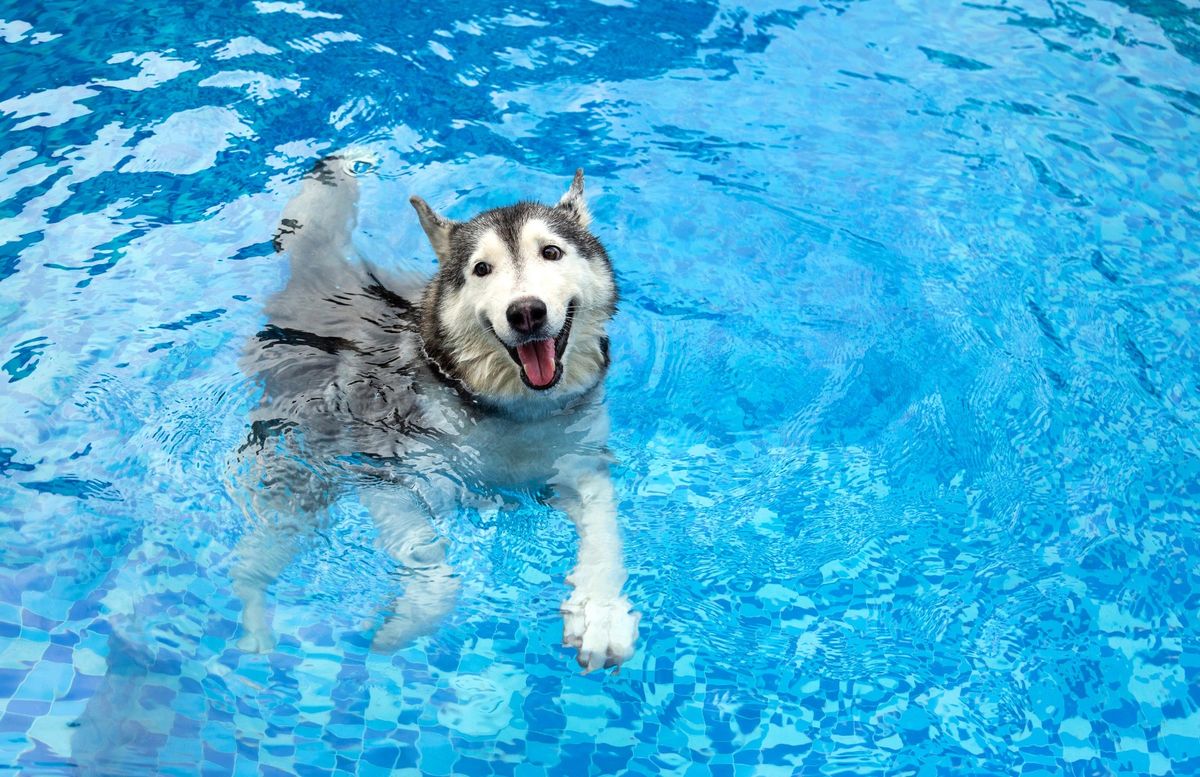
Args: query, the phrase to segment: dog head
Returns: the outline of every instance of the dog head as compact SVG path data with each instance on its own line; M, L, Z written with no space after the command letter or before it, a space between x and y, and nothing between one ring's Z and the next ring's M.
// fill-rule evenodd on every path
M569 190L553 207L531 202L488 210L463 223L447 220L417 196L410 199L439 260L439 270L423 295L421 333L428 353L442 370L483 401L500 406L558 404L590 389L602 379L608 363L608 345L605 327L615 311L616 291L610 261L602 245L589 230L590 215L583 198L583 172L579 169Z

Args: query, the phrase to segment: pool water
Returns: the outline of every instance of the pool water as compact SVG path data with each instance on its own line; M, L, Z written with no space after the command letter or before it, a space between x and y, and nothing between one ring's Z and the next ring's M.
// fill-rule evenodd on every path
M0 11L0 768L35 774L376 774L399 768L431 774L1190 774L1200 770L1200 11L1194 0L964 2L813 0L798 4L602 0L593 3L141 2L9 2ZM581 673L562 642L559 609L577 543L570 522L526 493L507 494L457 515L451 556L464 584L458 605L438 631L389 656L373 653L361 624L396 585L364 510L347 500L272 589L279 646L266 656L238 651L240 603L231 590L232 547L247 528L226 476L258 394L236 363L287 271L269 243L281 210L318 156L354 144L378 154L379 169L364 177L357 247L374 262L431 273L432 255L406 199L417 192L456 218L525 197L555 200L582 165L597 231L615 261L622 295L607 386L630 598L642 615L639 649L619 673Z

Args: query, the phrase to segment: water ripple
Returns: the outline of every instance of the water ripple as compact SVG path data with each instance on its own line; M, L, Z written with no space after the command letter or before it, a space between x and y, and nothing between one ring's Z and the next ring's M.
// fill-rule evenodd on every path
M304 763L478 773L492 760L576 771L723 769L997 774L1026 770L1197 773L1195 677L1186 649L1196 642L1200 393L1198 151L1200 17L1184 3L897 4L833 0L796 4L535 1L520 8L275 1L201 7L114 3L100 15L46 2L1 22L0 159L0 577L1 699L13 723L9 765L34 771L76 760L106 771L279 769ZM357 250L392 276L428 273L431 257L406 201L412 192L438 199L456 217L521 197L553 198L583 165L597 230L614 257L623 297L608 388L631 601L643 616L640 650L618 676L574 675L557 613L577 545L571 525L529 492L484 495L443 525L464 594L443 629L390 657L368 654L373 618L406 584L377 546L371 520L353 500L340 504L275 588L279 649L260 658L233 649L240 606L229 585L232 546L247 528L231 496L256 388L237 371L238 353L255 333L337 347L320 323L264 333L261 304L285 279L270 242L277 215L316 156L353 144L370 146L382 162L364 181Z

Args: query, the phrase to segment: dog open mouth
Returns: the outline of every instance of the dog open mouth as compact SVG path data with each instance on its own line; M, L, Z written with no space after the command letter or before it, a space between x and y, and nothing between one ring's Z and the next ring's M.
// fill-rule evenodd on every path
M561 359L566 348L572 325L575 312L575 305L573 301L568 307L564 324L556 337L533 340L507 349L511 357L521 368L521 376L524 383L530 388L537 391L547 390L557 384L561 378L563 369Z

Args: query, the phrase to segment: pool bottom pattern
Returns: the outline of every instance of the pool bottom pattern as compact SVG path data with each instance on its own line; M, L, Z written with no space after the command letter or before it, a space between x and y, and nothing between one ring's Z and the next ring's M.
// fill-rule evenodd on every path
M0 29L0 359L0 768L35 773L506 773L1018 775L1200 774L1200 190L1200 103L1195 11L1183 3L810 0L800 3L528 0L498 13L494 3L228 2L53 3L22 0ZM630 600L643 616L637 652L619 674L579 674L557 615L577 546L570 522L524 493L443 517L463 594L437 633L386 657L367 651L373 621L402 587L362 512L346 503L271 591L279 649L263 657L236 650L240 604L230 590L230 553L248 527L229 492L228 459L244 442L257 391L237 366L287 268L270 243L281 211L316 158L350 146L368 146L380 165L363 177L356 247L380 269L428 276L437 265L407 198L418 193L453 219L526 197L554 199L582 165L595 230L611 253L623 301L612 325L607 397Z
M122 560L81 599L50 612L44 605L79 582L35 565L4 578L3 620L6 638L0 651L0 729L7 762L32 772L196 774L281 774L379 773L466 774L776 774L841 772L902 774L1095 773L1097 769L1140 774L1185 773L1200 762L1194 715L1181 714L1200 678L1200 659L1171 636L1171 621L1141 622L1114 604L1079 609L1084 580L1063 576L1021 586L1009 570L989 583L1015 587L1006 604L989 613L961 599L967 591L943 580L965 580L979 560L967 554L930 553L920 565L928 579L886 574L886 545L870 547L849 563L829 561L809 581L811 592L741 576L714 585L706 606L735 612L743 634L757 634L761 642L732 661L691 634L649 629L637 655L619 674L578 674L569 650L547 651L562 633L550 603L560 587L546 583L526 600L527 616L464 619L456 612L439 633L389 657L369 652L369 632L318 614L297 585L278 607L279 646L266 656L236 650L238 604L218 575L225 550L212 543L191 562L189 552L136 532L100 538L53 560L60 573L85 571L94 555L122 547ZM910 625L908 638L879 626L880 615L897 601L932 599L928 623ZM1013 633L1057 648L1055 662L1028 662ZM923 632L931 642L960 643L958 651L913 642ZM22 606L22 598L38 602L41 613Z

